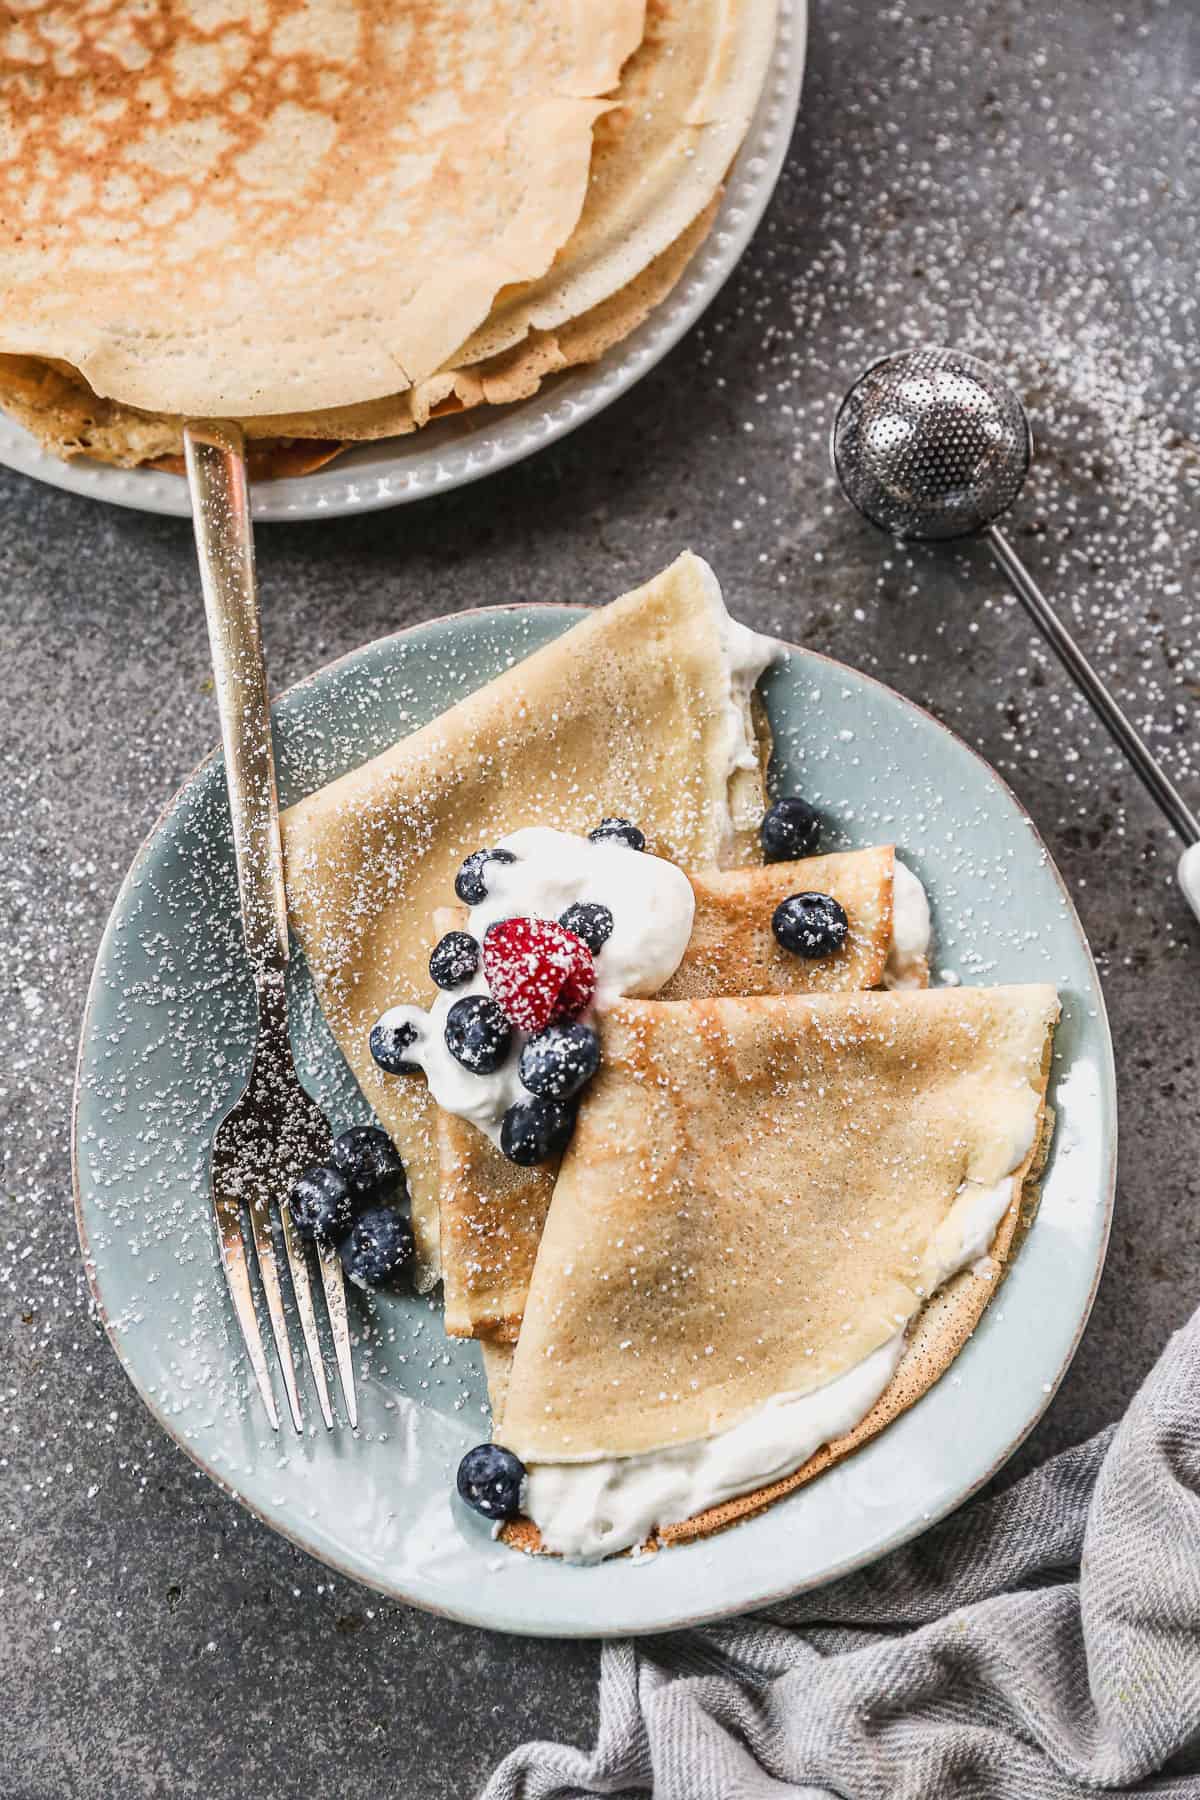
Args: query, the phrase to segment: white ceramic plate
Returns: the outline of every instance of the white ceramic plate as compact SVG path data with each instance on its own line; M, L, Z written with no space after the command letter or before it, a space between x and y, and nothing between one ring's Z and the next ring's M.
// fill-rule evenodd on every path
M1107 1239L1116 1158L1113 1059L1096 972L1072 905L1031 823L999 778L949 730L875 681L807 652L793 649L765 682L779 791L805 791L827 818L826 848L895 841L931 892L938 964L969 982L1053 981L1064 1001L1050 1096L1058 1120L1038 1216L998 1296L950 1373L869 1446L798 1493L727 1533L645 1559L580 1568L506 1551L453 1495L457 1461L489 1432L478 1346L445 1338L437 1298L352 1292L361 1428L272 1433L251 1383L215 1247L206 1165L213 1126L242 1087L253 1041L254 1003L241 941L223 764L214 757L184 786L134 862L101 944L81 1037L75 1135L77 1211L88 1274L114 1348L154 1416L213 1477L277 1530L353 1577L411 1603L495 1629L550 1635L600 1635L665 1629L752 1607L847 1571L922 1530L990 1476L1040 1416L1070 1359L1092 1302ZM279 779L285 804L354 767L576 621L572 608L523 606L442 618L367 647L280 697L275 708ZM291 1027L306 1080L339 1130L370 1115L297 966Z
M643 325L594 365L563 372L528 400L504 407L485 407L434 423L412 436L359 446L326 468L297 479L256 482L251 496L255 520L299 520L382 509L460 486L519 461L576 429L628 390L672 348L712 301L737 263L766 208L781 171L799 105L807 32L807 0L780 0L774 56L760 102L733 168L714 227L673 292ZM183 478L151 470L122 470L82 458L68 463L44 451L28 433L0 411L0 464L71 492L154 513L191 516Z

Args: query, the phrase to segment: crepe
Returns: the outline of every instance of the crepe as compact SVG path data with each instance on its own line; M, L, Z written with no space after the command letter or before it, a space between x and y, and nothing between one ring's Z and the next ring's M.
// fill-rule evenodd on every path
M755 869L702 871L689 877L697 903L690 942L677 971L656 998L679 999L850 991L874 987L882 981L891 944L894 849L891 845L858 851L833 853ZM771 924L775 908L786 897L806 890L831 895L843 906L850 923L845 944L831 955L811 960L783 950L775 939Z
M61 62L49 99L60 116L52 184L22 184L7 233L0 208L0 352L0 401L56 452L130 463L179 454L179 417L186 412L233 414L262 436L346 441L402 434L442 411L529 395L551 370L592 359L638 323L674 283L710 221L717 192L757 103L774 41L775 0L700 0L681 8L636 0L594 9L539 0L515 10L490 0L434 6L383 0L317 0L277 21L237 0L223 33L209 17L199 31L177 0L165 28L127 0ZM25 40L14 32L0 56L0 121L19 137L29 108L16 70ZM194 279L194 251L221 250ZM106 156L98 188L94 148L101 140ZM143 97L153 104L152 125L139 123ZM97 85L73 77L94 65Z
M891 942L893 849L887 846L747 869L691 874L696 905L691 938L681 964L659 997L669 998L839 991L873 987L882 980ZM516 1167L471 1123L438 1109L437 1128L441 1190L439 1207L446 1329L449 1334L516 1340L557 1167ZM808 889L831 894L843 904L851 924L844 948L830 957L810 961L781 950L769 924L775 907L785 896ZM463 926L464 909L443 909L434 920L437 935Z
M1031 987L690 1002L623 1001L605 1017L602 1060L559 1177L526 1309L505 1417L508 1443L527 1460L632 1454L722 1431L774 1394L811 1392L872 1352L916 1309L915 1275L962 1182L993 1185L1030 1156L1044 1091L1048 1032L1059 1007L1053 988ZM634 1359L618 1347L628 1339L638 1348Z
M777 0L648 0L642 42L625 65L613 106L596 121L588 194L577 227L545 275L499 294L486 319L457 355L464 367L516 345L532 331L552 331L613 295L687 229L722 183L749 126L767 75L774 44Z
M307 415L267 415L242 420L247 437L249 473L254 480L290 478L323 466L354 442L411 434L431 421L486 404L508 404L534 395L551 374L595 361L639 326L675 286L712 223L719 195L666 251L616 294L556 330L533 330L520 345L466 368L445 371L396 396ZM82 456L121 466L148 466L183 475L183 417L149 413L97 395L71 366L28 357L0 356L0 406L53 453L66 459Z
M150 411L229 416L318 409L378 398L428 378L481 323L500 288L542 276L578 222L588 188L593 126L645 28L644 0L612 0L601 9L549 0L457 0L307 0L305 5L119 0L99 11L76 6L67 31L42 12L25 12L0 41L0 349L69 362L100 393Z
M433 1107L420 1078L384 1077L369 1057L371 1024L390 1005L428 1000L433 911L452 893L455 874L467 854L522 826L540 824L582 833L612 812L638 820L652 849L685 866L753 862L763 802L762 745L751 724L752 671L736 677L739 653L765 664L772 648L730 622L711 569L688 553L649 584L598 611L360 769L326 786L283 814L281 822L291 922L308 960L325 1017L369 1101L397 1143L408 1169L421 1279L429 1284L437 1274L437 1166Z
M1022 1190L1037 1162L1057 995L1047 986L800 998L620 1003L604 1020L604 1061L583 1105L545 1226L503 1411L503 1442L530 1465L635 1456L693 1443L743 1423L775 1396L812 1394L881 1350L920 1309L950 1263L950 1239L963 1232L958 1196L971 1206L1010 1175L1014 1182L996 1242L1007 1250ZM983 1305L969 1275L958 1277L874 1410L886 1421L942 1373Z
M1000 1221L986 1257L945 1283L924 1305L908 1331L903 1354L890 1381L873 1406L854 1427L827 1442L789 1475L701 1511L689 1519L658 1527L658 1541L668 1544L690 1541L728 1527L765 1509L867 1444L933 1387L969 1342L1036 1213L1039 1197L1038 1186L1055 1128L1052 1108L1042 1107L1039 1139L1026 1167L1018 1173L1010 1206ZM484 1356L490 1387L503 1414L514 1351L506 1345L503 1355Z

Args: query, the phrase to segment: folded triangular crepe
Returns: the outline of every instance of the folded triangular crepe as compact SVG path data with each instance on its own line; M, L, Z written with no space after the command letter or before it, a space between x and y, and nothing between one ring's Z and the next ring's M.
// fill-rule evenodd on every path
M500 1439L531 1467L526 1503L547 1547L587 1556L617 1550L700 1513L721 1524L724 1503L785 1481L824 1444L850 1435L874 1407L888 1418L935 1380L963 1340L952 1316L925 1338L918 1369L904 1368L905 1329L944 1281L974 1264L1015 1220L1023 1186L1037 1162L1057 995L1051 987L620 1004L604 1019L602 1067L587 1095L544 1228L502 1417ZM973 1324L984 1300L970 1291L960 1303ZM886 1399L900 1364L901 1395Z
M433 913L453 890L454 875L467 854L522 826L539 824L584 832L611 812L637 819L652 848L687 868L750 862L757 859L755 831L762 810L762 750L751 716L751 692L774 647L730 620L711 569L688 553L649 584L600 610L381 755L288 810L282 819L290 918L308 959L324 1015L362 1088L403 1155L408 1172L422 1285L431 1285L437 1274L437 1169L433 1109L422 1082L382 1077L368 1054L369 1029L386 1007L426 999Z
M892 941L894 850L890 845L732 871L711 870L690 874L696 905L690 942L678 969L657 998L680 999L851 991L874 987L884 980ZM772 932L772 913L783 898L806 890L831 895L843 906L850 924L846 941L836 953L813 960L782 950Z
M691 874L696 903L691 939L681 964L659 997L678 998L858 990L873 987L885 978L892 938L893 848L888 846L748 869ZM446 1331L459 1336L491 1335L515 1342L556 1172L554 1167L523 1169L508 1163L496 1147L471 1123L439 1109L437 1127L441 1182L440 1219ZM815 961L782 951L770 930L773 911L783 897L806 889L831 894L844 906L851 924L847 941L838 953ZM439 910L435 923L437 935L462 926L464 911L455 908Z

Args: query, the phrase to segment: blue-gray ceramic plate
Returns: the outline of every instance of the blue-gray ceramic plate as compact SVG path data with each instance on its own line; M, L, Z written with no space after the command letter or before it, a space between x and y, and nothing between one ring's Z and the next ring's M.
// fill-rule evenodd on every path
M771 673L766 690L781 789L803 789L830 819L827 847L895 841L928 885L936 918L936 967L968 982L1053 981L1064 999L1051 1094L1058 1123L1038 1218L995 1303L947 1377L875 1441L820 1480L731 1532L645 1560L580 1568L508 1552L452 1496L461 1453L487 1435L486 1393L476 1347L444 1338L436 1299L354 1294L361 1428L271 1433L249 1381L217 1257L205 1183L213 1124L242 1087L255 1013L241 949L230 828L220 759L209 760L176 797L130 869L100 947L81 1037L75 1134L78 1223L89 1275L115 1350L156 1419L223 1486L298 1545L380 1591L469 1622L521 1633L588 1635L659 1630L752 1607L846 1571L921 1531L988 1478L1040 1416L1068 1364L1091 1305L1107 1241L1116 1157L1112 1050L1095 969L1073 907L1031 823L993 771L941 725L873 680L796 649ZM526 606L441 619L363 649L282 696L275 712L280 785L285 805L356 765L572 623L574 609ZM338 1127L369 1116L297 967L292 1023L305 1073Z

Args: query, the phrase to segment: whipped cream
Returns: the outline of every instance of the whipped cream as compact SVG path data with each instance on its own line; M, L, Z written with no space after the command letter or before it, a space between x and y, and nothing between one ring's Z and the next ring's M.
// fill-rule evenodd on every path
M926 1296L985 1255L1013 1195L1014 1175L991 1185L966 1180L925 1253L917 1285L918 1306L893 1336L833 1381L806 1393L777 1395L731 1427L708 1438L633 1456L531 1465L524 1484L521 1509L538 1525L545 1547L571 1560L590 1562L644 1542L656 1526L680 1522L732 1498L770 1484L797 1469L824 1444L848 1432L864 1418L889 1383L903 1353L908 1325ZM1014 1172L1027 1157L1039 1115L1036 1098L1031 1095L1029 1129L1020 1148L1014 1138Z
M759 751L751 713L751 695L765 671L781 655L782 647L778 640L757 633L731 617L721 602L721 640L729 681L727 732L728 769L731 775L737 770L757 771L759 767Z
M848 1431L864 1417L889 1383L903 1351L903 1329L835 1380L807 1394L776 1396L747 1418L714 1437L652 1453L573 1464L539 1464L531 1468L524 1483L523 1511L538 1523L545 1548L577 1561L593 1561L646 1541L656 1526L678 1522L791 1473L826 1443Z
M726 670L725 728L726 779L731 784L738 771L759 771L759 750L754 729L750 702L753 690L768 667L783 654L783 645L776 639L757 633L730 617L716 576L707 564L702 564ZM739 816L738 796L731 790L727 845L737 830L754 827L755 819L749 816ZM756 794L753 801L757 810L760 796Z
M894 863L892 940L883 977L883 986L890 990L921 988L925 985L931 936L931 919L928 898L922 882L897 856Z
M919 1286L924 1293L931 1294L964 1267L975 1265L985 1258L999 1225L1013 1198L1014 1178L1010 1174L995 1184L982 1184L971 1181L964 1182L954 1205L930 1242L923 1259ZM1027 1147L1021 1155L1022 1162L1028 1153Z
M691 935L695 897L686 875L675 864L611 840L596 842L547 827L528 827L509 834L497 846L513 853L514 863L491 861L485 865L486 898L471 908L465 929L481 944L490 925L514 916L556 919L571 905L584 900L605 905L614 917L612 934L595 957L597 981L591 1012L602 1012L623 996L650 996L666 984L680 963ZM503 1114L518 1100L529 1097L518 1075L519 1056L528 1035L514 1030L512 1047L501 1066L490 1074L472 1073L452 1056L445 1044L445 1021L452 1006L466 996L488 992L482 966L468 984L440 994L431 1009L397 1005L382 1016L384 1025L412 1024L419 1035L404 1055L423 1069L432 1095L442 1108L472 1122L498 1145Z

